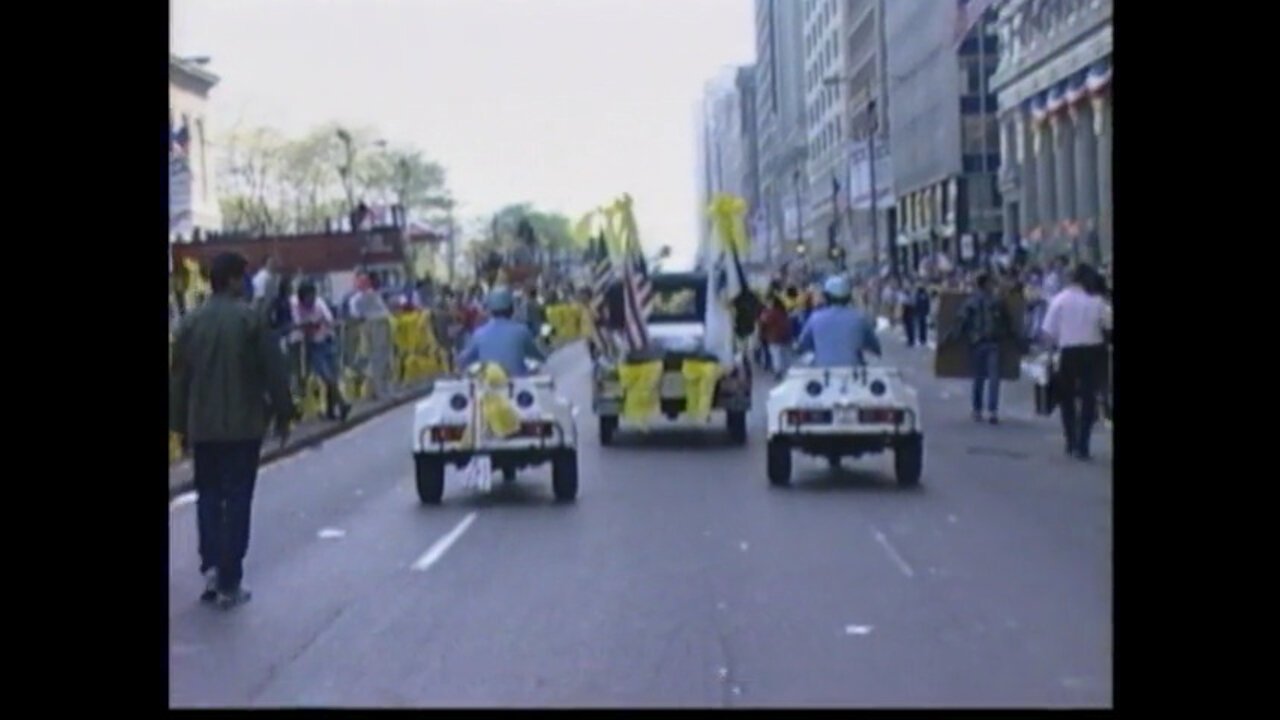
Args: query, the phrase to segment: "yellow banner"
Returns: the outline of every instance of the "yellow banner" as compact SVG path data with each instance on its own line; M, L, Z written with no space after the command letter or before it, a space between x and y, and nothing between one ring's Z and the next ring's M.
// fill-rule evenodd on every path
M623 363L618 370L623 397L622 417L630 422L640 425L647 425L649 419L658 412L660 405L660 384L663 368L662 360L641 363Z
M686 399L686 414L692 419L698 421L706 421L710 414L714 400L715 387L721 371L718 361L688 359L683 362L682 369Z

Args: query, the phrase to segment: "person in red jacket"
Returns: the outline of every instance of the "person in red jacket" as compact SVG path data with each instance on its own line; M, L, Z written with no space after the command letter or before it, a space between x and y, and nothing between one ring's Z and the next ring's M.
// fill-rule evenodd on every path
M771 300L771 304L761 314L760 321L762 328L762 337L767 346L770 357L771 367L776 377L780 379L785 375L788 362L788 350L792 340L792 332L791 323L781 296L774 295Z

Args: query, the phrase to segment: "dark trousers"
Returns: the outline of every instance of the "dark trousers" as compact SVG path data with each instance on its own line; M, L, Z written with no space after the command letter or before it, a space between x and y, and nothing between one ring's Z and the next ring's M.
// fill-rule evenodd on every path
M914 309L909 307L904 307L902 311L902 320L906 336L906 342L908 347L914 346L917 341L917 333L918 325Z
M912 317L916 327L915 337L917 342L922 345L926 344L928 335L928 312L917 309L914 313Z
M261 440L193 443L194 482L197 493L197 511L201 573L217 568L220 590L233 591L239 587L243 576L243 562L249 542L251 502L260 460Z
M998 343L977 343L970 348L970 363L973 374L972 397L972 409L974 414L980 414L983 407L984 388L986 392L986 410L994 416L998 411L1000 388L1000 348Z
M1062 349L1058 381L1059 387L1060 410L1067 446L1070 450L1087 455L1093 426L1097 418L1097 400L1106 372L1107 352L1104 345L1068 347Z

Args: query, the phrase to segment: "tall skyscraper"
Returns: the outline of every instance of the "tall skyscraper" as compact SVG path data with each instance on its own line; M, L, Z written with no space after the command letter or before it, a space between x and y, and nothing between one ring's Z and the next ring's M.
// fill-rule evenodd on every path
M806 4L793 0L755 0L757 61L756 66L756 115L758 146L761 227L757 232L757 242L767 260L775 262L791 256L800 237L799 221L803 214L797 193L807 187L808 177L804 167L807 155L804 24Z

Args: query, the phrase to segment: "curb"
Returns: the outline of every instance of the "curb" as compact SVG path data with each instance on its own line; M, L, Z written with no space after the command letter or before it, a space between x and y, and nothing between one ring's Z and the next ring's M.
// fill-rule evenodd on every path
M328 440L358 427L386 413L426 396L430 389L429 385L410 392L406 395L381 405L351 415L346 422L326 425L320 430L283 447L278 446L263 453L258 464L260 468L321 444ZM169 483L170 499L194 489L194 479L187 471L186 476L176 483ZM184 470L190 467L190 461L186 461Z
M410 391L404 396L397 398L387 403L350 415L346 422L327 425L322 429L283 447L276 447L263 453L259 462L259 468L291 456L321 444L328 440L352 430L378 417L428 395L432 386L429 381L422 386ZM170 501L176 496L194 490L194 478L188 470L186 476L175 483L171 479L169 487ZM548 356L548 363L558 354L575 346L576 342L571 342L551 352ZM189 460L175 467L191 468Z

